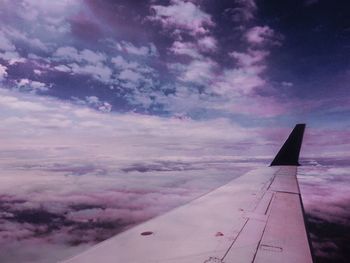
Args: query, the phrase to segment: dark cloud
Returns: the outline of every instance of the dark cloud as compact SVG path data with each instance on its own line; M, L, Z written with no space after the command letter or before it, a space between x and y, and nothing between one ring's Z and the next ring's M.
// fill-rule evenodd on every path
M309 232L310 232L313 249L317 262L323 263L324 262L336 262L343 263L347 262L350 257L349 250L350 249L348 240L350 233L350 221L346 224L342 224L338 222L326 221L319 217L312 215L307 215L308 227ZM347 218L350 220L350 217Z
M306 160L305 165L299 172L299 180L303 197L303 201L307 216L308 228L317 262L347 262L349 258L349 249L348 240L350 233L350 213L348 207L350 200L348 193L349 191L349 160L340 158L316 158L318 159Z
M63 173L66 175L84 175L89 174L104 175L108 172L102 167L97 166L99 165L89 164L68 164L52 163L54 164L45 165L29 164L25 164L17 168L23 169L42 170L40 171L54 172Z

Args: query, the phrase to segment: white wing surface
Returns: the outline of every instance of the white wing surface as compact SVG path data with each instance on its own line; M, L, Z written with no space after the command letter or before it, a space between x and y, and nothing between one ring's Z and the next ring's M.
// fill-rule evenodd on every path
M287 263L291 262L300 263L312 262L312 256L305 227L302 203L296 175L300 148L305 125L299 124L295 128L270 166L250 172L211 192L185 205L130 229L93 247L85 252L66 261L66 263L155 263L201 263L222 262L226 263L247 262L263 262L267 263L280 262Z

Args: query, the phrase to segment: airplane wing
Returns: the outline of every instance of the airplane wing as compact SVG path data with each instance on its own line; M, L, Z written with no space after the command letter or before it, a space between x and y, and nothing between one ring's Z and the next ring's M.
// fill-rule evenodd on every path
M255 170L235 179L229 183L187 204L126 231L93 247L85 252L66 261L66 263L149 263L212 263L216 262L225 263L237 262L292 263L304 263L313 262L312 255L305 226L302 202L299 188L296 176L299 156L305 124L297 124L269 167Z

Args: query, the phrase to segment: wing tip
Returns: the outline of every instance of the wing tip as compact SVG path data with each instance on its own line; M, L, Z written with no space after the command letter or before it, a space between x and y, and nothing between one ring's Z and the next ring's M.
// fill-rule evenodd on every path
M278 166L285 165L300 166L299 160L299 156L303 138L304 132L306 125L305 123L298 123L300 124L296 124L294 128L285 142L279 151L270 165L271 166Z

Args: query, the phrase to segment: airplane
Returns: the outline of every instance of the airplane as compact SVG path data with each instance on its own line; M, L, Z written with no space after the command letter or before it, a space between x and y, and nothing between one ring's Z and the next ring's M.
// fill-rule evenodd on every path
M169 212L138 225L94 246L86 251L63 262L68 263L184 263L245 263L249 262L260 263L308 263L313 262L313 255L309 237L305 225L304 211L299 187L296 175L299 164L299 155L305 128L305 124L297 124L269 166L249 172L214 190L192 201Z

